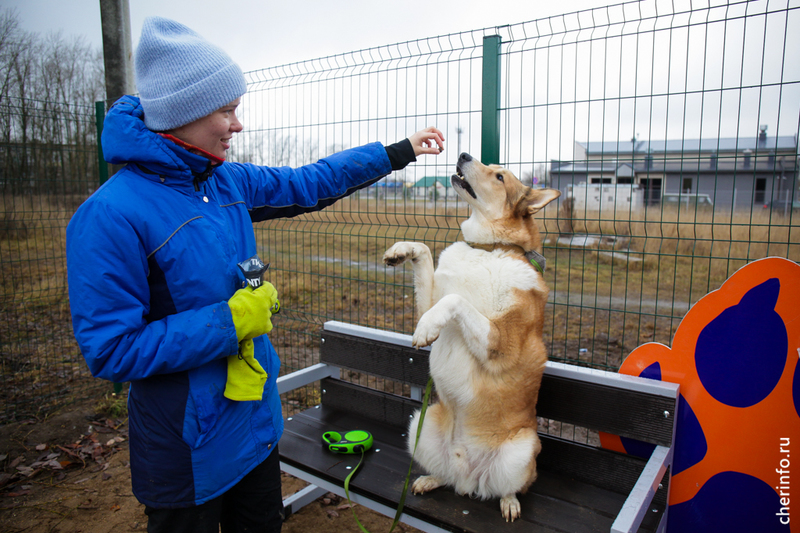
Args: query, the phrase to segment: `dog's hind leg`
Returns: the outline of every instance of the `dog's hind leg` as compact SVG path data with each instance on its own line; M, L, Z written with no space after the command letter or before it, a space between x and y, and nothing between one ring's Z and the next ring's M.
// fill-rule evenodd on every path
M500 506L502 516L508 521L512 522L521 516L521 506L516 494L525 492L537 477L536 466L536 457L541 450L541 442L534 428L524 428L512 438L504 443L496 459L497 463L494 468L493 493L501 495Z
M414 460L432 475L420 476L412 485L412 492L418 494L430 491L446 484L440 475L449 469L447 453L449 447L445 437L448 425L447 410L439 403L435 403L428 408L422 427L422 431L417 439L419 424L420 410L415 411L410 422L407 445L409 453L413 454Z
M415 298L417 311L421 316L432 306L434 269L432 255L427 245L416 242L397 242L388 250L384 253L383 260L387 266L398 266L408 260L412 261L414 276Z

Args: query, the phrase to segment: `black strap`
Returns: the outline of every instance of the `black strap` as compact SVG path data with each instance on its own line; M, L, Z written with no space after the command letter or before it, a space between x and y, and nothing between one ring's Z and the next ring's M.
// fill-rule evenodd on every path
M416 161L416 158L413 147L408 138L401 141L385 147L386 152L391 164L392 170L395 171L403 169L409 164Z
M200 184L208 180L213 173L216 166L209 160L206 168L203 172L199 173L194 173L194 183L195 191L200 191Z

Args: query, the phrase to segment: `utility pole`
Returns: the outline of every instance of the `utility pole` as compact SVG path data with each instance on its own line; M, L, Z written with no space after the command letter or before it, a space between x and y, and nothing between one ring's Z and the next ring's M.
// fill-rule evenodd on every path
M134 94L133 55L131 40L129 0L100 0L103 42L103 48L106 88L106 101L109 106L125 94Z
M121 97L135 92L135 86L133 70L133 53L131 39L129 0L100 0L106 92L106 110ZM117 165L111 165L111 175L122 167Z

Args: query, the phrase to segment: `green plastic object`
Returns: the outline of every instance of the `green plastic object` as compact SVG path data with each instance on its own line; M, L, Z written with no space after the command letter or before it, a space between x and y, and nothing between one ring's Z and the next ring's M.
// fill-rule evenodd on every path
M373 437L369 432L361 430L349 431L343 435L334 431L325 432L322 436L323 442L327 445L329 450L335 453L346 454L355 454L364 452L370 449L373 443Z

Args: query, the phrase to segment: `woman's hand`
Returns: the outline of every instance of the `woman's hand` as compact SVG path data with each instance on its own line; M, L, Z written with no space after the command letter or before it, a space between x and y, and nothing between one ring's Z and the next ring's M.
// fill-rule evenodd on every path
M411 143L416 157L422 154L430 154L437 155L444 150L444 140L443 133L435 127L429 127L415 133L408 138Z

